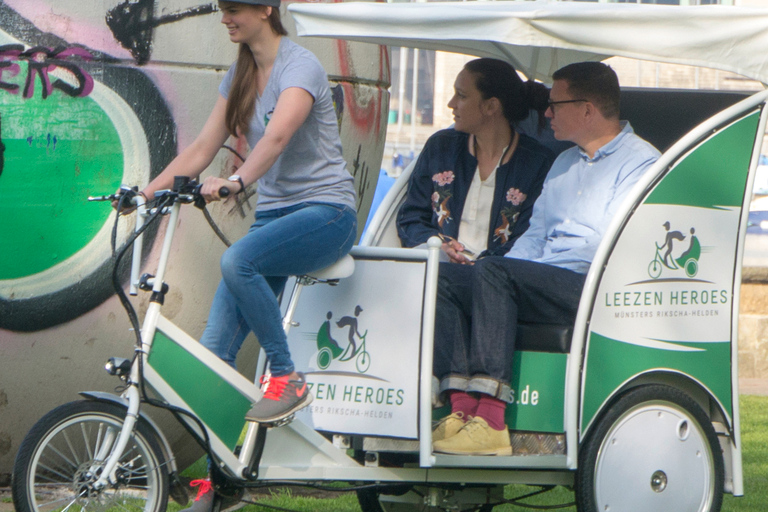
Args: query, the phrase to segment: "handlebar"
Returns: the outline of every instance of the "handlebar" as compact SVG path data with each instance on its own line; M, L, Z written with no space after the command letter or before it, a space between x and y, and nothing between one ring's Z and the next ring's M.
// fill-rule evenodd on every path
M206 203L205 199L200 192L202 185L195 180L182 176L177 176L174 180L173 190L160 190L156 192L150 206L146 204L145 197L139 193L138 186L130 187L123 185L116 193L99 196L89 196L87 201L103 201L118 202L117 209L125 205L136 206L138 211L136 221L130 282L130 295L138 294L138 289L143 241L143 228L148 219L170 213L172 204L193 204L204 211L208 217L205 207ZM232 194L229 187L224 186L219 189L219 197L226 198Z
M205 200L200 193L202 185L191 179L188 184L186 184L177 191L175 186L173 190L160 190L155 193L155 199L159 199L174 195L181 203L192 203L201 208L205 205ZM119 192L107 195L95 196L90 196L86 199L91 202L106 201L112 202L117 201L124 197L131 204L137 205L145 203L143 196L138 191L138 187L133 187L121 186ZM223 186L219 190L219 198L228 198L231 194L230 188Z

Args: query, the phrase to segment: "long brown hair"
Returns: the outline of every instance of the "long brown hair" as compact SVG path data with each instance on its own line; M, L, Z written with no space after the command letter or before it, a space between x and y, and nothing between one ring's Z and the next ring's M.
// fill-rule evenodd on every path
M254 112L257 93L257 85L256 78L257 66L252 53L248 45L241 42L239 49L235 72L228 98L226 112L225 123L228 130L234 137L249 132L249 123ZM286 36L287 32L281 22L279 9L274 6L268 19L272 31L277 35Z

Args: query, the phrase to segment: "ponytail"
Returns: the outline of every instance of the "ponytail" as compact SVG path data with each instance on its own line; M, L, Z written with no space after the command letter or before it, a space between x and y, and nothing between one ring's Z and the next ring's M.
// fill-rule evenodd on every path
M249 131L249 124L254 112L257 93L256 80L257 67L250 48L241 42L238 54L235 73L227 102L225 124L230 134L236 137Z
M230 134L235 137L246 134L249 130L250 120L254 114L257 94L257 84L256 80L257 66L250 48L245 44L241 43L239 49L235 72L228 98L225 116L225 124ZM272 7L268 20L272 31L278 36L286 36L287 32L282 24L278 7Z
M546 125L544 113L548 107L549 89L541 83L530 80L523 82L512 65L504 61L490 58L480 58L469 62L463 67L474 75L477 88L485 100L494 97L499 100L502 106L504 116L511 125L521 122L527 118L531 109L535 110L539 113L538 120L539 130L543 129Z
M541 83L529 79L524 85L527 102L529 108L538 112L538 132L540 133L546 126L546 120L545 113L549 106L549 89Z

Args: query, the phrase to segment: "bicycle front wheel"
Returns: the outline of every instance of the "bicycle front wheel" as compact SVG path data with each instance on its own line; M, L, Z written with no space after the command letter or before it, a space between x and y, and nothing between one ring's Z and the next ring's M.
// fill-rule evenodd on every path
M63 405L48 413L35 424L22 442L14 464L12 479L12 494L16 512L43 512L63 510L80 511L109 511L162 512L166 510L168 494L168 478L165 458L152 430L145 421L137 421L134 431L120 458L108 485L99 491L93 488L119 436L127 409L115 404L91 401L78 401Z

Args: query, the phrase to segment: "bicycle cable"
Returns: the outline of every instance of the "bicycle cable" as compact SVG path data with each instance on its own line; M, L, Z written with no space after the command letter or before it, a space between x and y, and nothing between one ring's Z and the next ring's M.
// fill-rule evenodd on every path
M166 207L176 199L171 195L163 196L162 201L153 200L153 207L154 211L142 226L131 234L119 250L115 250L117 234L117 229L123 205L129 195L121 195L118 201L117 209L118 213L113 227L111 240L112 250L112 257L114 261L112 273L112 284L121 303L127 314L136 338L136 345L133 358L134 362L138 356L139 372L139 388L142 401L150 405L168 410L174 415L179 414L189 417L196 423L202 434L203 439L201 444L212 460L217 461L218 457L213 454L208 434L201 420L191 412L184 409L150 397L147 392L144 377L144 358L140 356L143 344L141 330L135 309L123 289L119 277L119 268L121 260L138 237L163 214ZM185 421L180 423L186 426ZM193 435L195 431L189 430Z
M336 487L310 482L294 481L290 480L280 481L275 480L267 482L251 482L244 485L245 488L252 489L278 487L302 487L320 490L320 491L342 493L359 491L360 490L370 490L391 489L394 484L367 484L343 487ZM523 503L519 501L549 492L557 487L553 485L546 485L535 491L530 492L514 498L502 499L488 504L494 506L508 504L519 507L540 510L556 510L575 506L575 502L552 505L538 505ZM455 490L455 486L449 484L441 486L439 485L432 486L438 488L451 489ZM255 501L242 500L245 502L261 506L274 507L269 505L263 505ZM420 496L425 497L425 495L412 488L411 490ZM477 510L477 506L472 508L464 509L464 512L473 510ZM410 484L397 484L402 487L406 487Z

